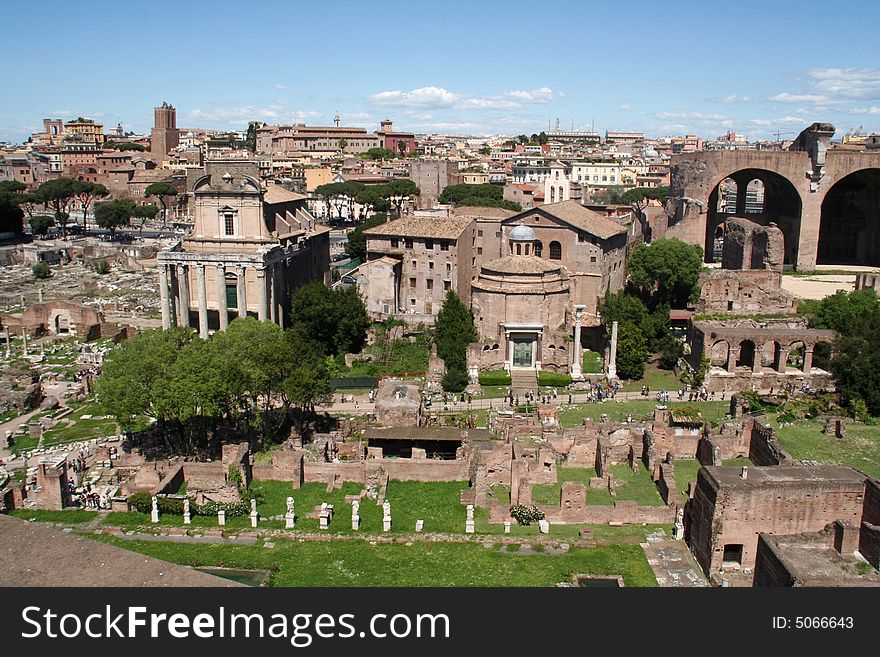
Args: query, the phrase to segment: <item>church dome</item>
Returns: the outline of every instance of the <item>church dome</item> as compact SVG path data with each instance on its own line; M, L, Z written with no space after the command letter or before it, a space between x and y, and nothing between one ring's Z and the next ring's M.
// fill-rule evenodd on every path
M524 225L519 225L512 229L509 235L509 241L529 242L533 242L536 238L535 234L532 228Z

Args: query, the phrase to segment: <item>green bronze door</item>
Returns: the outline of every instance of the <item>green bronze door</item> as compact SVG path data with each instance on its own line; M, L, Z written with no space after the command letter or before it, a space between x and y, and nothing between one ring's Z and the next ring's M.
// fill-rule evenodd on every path
M514 339L513 358L513 367L532 367L533 363L532 361L533 343L531 340L518 340Z

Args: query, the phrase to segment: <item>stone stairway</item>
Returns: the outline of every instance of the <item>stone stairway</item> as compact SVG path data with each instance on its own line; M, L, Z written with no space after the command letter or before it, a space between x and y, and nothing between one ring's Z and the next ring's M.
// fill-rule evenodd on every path
M522 404L524 402L526 390L531 390L536 393L538 388L537 377L536 371L532 369L511 369L511 386L515 396L519 397Z

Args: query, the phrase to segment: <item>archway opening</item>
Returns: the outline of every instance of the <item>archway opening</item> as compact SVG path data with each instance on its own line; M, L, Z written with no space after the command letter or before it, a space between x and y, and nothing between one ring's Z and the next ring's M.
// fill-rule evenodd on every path
M880 169L864 169L845 176L829 189L822 203L817 258L817 264L856 265L880 266Z
M799 370L803 369L805 354L805 347L804 343L800 341L796 341L788 346L787 357L787 366L792 367Z
M755 343L750 340L745 340L740 343L739 357L736 362L736 367L744 367L753 368L754 366L756 355Z
M709 356L711 366L721 367L724 368L727 364L729 352L729 344L726 340L721 340L712 345Z
M802 204L798 191L790 181L781 175L765 169L743 169L731 173L718 183L709 196L704 250L706 262L720 262L723 239L723 226L728 217L743 217L762 225L776 223L783 232L785 245L784 263L794 265L797 261Z

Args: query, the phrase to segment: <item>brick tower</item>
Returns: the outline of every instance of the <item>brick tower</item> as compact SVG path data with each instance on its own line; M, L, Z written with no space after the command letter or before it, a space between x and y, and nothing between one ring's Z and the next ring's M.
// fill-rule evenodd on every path
M167 160L169 152L179 144L179 132L176 125L176 108L164 101L161 106L154 108L154 126L151 132L151 153L153 158L160 161Z

